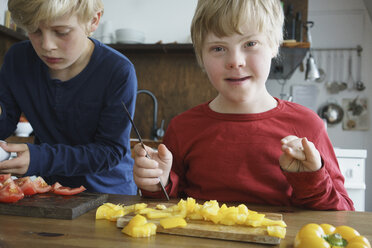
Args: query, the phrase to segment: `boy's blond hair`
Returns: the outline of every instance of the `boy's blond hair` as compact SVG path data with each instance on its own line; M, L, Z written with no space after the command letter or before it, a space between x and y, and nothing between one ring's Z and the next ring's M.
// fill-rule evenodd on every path
M242 34L241 28L247 23L254 25L258 31L266 34L270 46L274 52L274 56L276 56L280 45L283 39L283 31L284 15L280 0L199 0L196 9L191 26L191 36L196 55L199 65L203 67L202 49L207 35L211 32L219 37L229 36L235 33Z
M76 14L80 23L88 27L89 23L97 12L103 13L104 8L102 0L8 0L8 8L11 13L11 17L16 24L28 32L33 32L37 30L41 22L50 22L60 17L67 15L72 15Z

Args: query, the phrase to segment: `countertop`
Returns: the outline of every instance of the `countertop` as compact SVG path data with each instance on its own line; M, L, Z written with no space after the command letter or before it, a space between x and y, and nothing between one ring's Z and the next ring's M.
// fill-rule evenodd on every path
M175 247L179 248L184 247L261 247L293 247L294 238L300 227L308 223L328 223L336 226L341 225L347 225L351 226L357 230L371 242L372 240L372 212L332 211L313 211L288 207L264 206L246 204L250 209L262 212L274 212L282 214L284 221L288 224L286 238L281 241L280 245L274 246L232 241L226 241L203 238L186 237L182 236L162 234L158 234L149 238L132 238L124 234L116 227L116 223L105 220L95 220L95 209L73 220L66 220L0 215L0 248L17 247L54 247L137 247ZM150 199L144 199L137 196L110 195L107 202L118 203L128 205L140 202L150 202ZM178 199L173 199L174 203L178 202Z

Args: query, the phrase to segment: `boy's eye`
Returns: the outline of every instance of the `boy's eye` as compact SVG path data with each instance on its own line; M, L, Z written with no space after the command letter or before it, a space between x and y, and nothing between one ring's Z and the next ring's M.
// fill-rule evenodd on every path
M225 50L221 47L212 47L211 50L216 52L220 52Z
M248 42L244 45L247 47L252 47L258 44L256 43L258 42L252 41Z
M58 36L64 36L69 34L70 32L70 30L57 30L55 31Z

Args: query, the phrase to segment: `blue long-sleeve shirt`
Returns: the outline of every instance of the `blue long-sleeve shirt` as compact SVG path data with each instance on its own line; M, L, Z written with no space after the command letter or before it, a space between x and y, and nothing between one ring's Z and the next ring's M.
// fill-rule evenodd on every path
M131 124L120 101L123 101L133 116L134 112L137 88L137 80L134 66L124 55L92 38L95 47L88 65L78 75L65 82L51 78L47 67L38 57L29 41L20 42L12 46L6 54L0 73L0 103L2 110L0 117L0 140L9 137L14 131L22 111L34 129L35 139L35 144L28 144L30 155L30 161L29 168L25 176L32 175L40 175L50 184L59 181L63 186L78 187L83 184L88 191L121 194L136 194L137 189L134 182L132 173L133 165L130 148L130 136Z

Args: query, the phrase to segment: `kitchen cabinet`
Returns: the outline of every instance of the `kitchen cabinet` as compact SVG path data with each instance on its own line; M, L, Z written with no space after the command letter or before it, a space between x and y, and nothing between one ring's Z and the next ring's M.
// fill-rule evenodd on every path
M336 148L334 149L340 168L341 172L345 179L344 185L348 193L350 198L353 200L356 211L365 211L365 191L366 187L365 180L365 163L367 156L367 150L349 149L342 149Z

